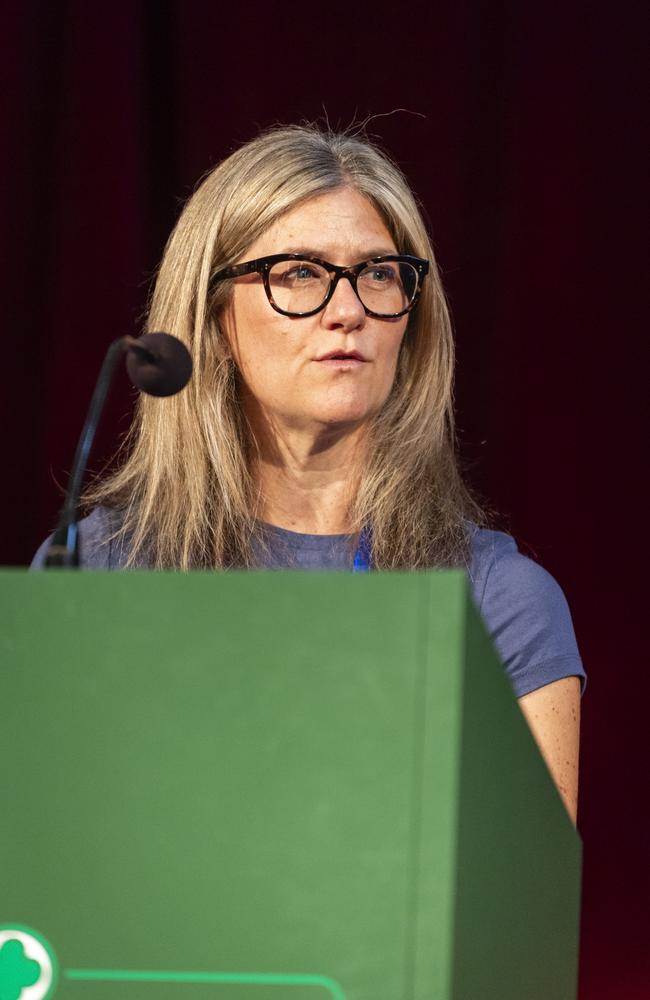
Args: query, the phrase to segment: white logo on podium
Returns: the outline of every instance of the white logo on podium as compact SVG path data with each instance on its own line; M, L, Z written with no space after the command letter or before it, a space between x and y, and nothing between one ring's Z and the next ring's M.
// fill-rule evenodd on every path
M56 972L54 954L48 948L44 939L25 928L2 925L0 929L0 995L10 995L18 1000L46 1000L55 984Z

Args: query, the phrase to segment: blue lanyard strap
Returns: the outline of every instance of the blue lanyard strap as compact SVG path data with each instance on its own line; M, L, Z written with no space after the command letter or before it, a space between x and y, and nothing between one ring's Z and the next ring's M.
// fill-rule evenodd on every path
M370 529L364 527L360 533L354 557L352 568L353 573L369 572L371 567L372 537Z

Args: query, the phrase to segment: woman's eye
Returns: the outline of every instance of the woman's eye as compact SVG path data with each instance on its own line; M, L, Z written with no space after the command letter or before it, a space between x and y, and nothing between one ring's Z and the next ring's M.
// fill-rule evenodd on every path
M313 268L306 264L302 264L293 268L286 272L285 278L291 280L305 280L316 277L316 275Z
M367 275L373 283L389 283L395 280L396 276L394 270L389 267L373 267L368 270Z

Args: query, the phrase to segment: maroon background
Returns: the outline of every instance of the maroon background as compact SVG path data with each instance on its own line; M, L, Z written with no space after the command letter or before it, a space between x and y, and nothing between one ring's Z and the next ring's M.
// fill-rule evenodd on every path
M139 326L149 279L184 198L202 173L263 125L328 115L334 126L376 114L368 129L396 156L426 206L452 307L458 339L458 406L461 441L470 480L508 522L520 543L558 577L569 599L590 682L584 710L580 827L585 841L585 866L581 1000L640 1000L649 996L646 705L649 691L644 616L646 501L640 474L647 457L640 410L648 392L639 350L647 335L646 233L641 223L642 166L637 103L643 86L644 4L527 3L495 0L347 4L305 3L132 2L103 5L69 2L13 4L4 11L0 119L6 131L2 284L5 354L3 563L25 563L53 523L76 439L103 352L110 339ZM100 436L93 466L100 467L127 426L131 392L121 374Z

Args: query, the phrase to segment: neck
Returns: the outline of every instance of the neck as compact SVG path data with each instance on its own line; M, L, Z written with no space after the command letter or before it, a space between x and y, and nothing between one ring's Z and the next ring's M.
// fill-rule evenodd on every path
M344 434L326 430L316 435L294 431L274 435L272 443L258 441L259 453L254 467L260 488L260 505L259 516L266 522L295 532L321 534L340 534L353 532L349 517L350 503L358 483L362 437L358 430Z

